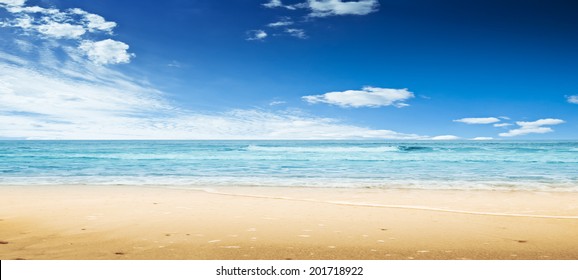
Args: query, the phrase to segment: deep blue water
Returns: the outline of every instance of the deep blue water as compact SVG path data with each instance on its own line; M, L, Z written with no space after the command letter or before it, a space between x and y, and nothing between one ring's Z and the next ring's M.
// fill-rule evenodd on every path
M388 141L0 141L0 184L116 184L212 186L216 185L269 186L281 186L419 188L432 188L537 189L578 191L578 141L542 141L538 142L474 141L461 142L419 141L410 142Z

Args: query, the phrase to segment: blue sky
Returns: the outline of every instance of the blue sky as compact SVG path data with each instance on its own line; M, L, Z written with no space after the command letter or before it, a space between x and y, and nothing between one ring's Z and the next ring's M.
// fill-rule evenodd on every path
M547 1L368 0L352 1L328 0L275 1L267 0L187 1L65 0L0 0L0 137L4 139L440 139L578 139L578 19L575 15L578 3L557 0Z

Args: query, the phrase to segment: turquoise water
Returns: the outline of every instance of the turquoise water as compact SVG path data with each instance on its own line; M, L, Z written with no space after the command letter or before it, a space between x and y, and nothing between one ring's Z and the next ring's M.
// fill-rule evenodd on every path
M418 141L413 142L373 141L0 141L0 184L109 184L202 186L282 186L407 188L464 189L538 189L578 191L578 141L511 142L499 141L494 142Z

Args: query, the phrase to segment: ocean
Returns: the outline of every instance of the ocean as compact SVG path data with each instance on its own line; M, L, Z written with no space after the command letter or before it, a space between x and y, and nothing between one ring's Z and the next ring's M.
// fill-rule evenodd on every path
M0 185L126 185L200 187L212 186L313 187L455 189L578 191L578 141L351 141L0 141Z

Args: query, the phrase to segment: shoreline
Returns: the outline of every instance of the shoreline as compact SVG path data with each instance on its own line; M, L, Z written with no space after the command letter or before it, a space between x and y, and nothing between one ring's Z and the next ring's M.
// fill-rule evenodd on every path
M275 260L294 259L448 259L578 259L578 193L569 192L517 191L383 189L259 187L208 187L203 189L163 188L136 186L32 186L0 186L0 242L0 259L271 259Z

